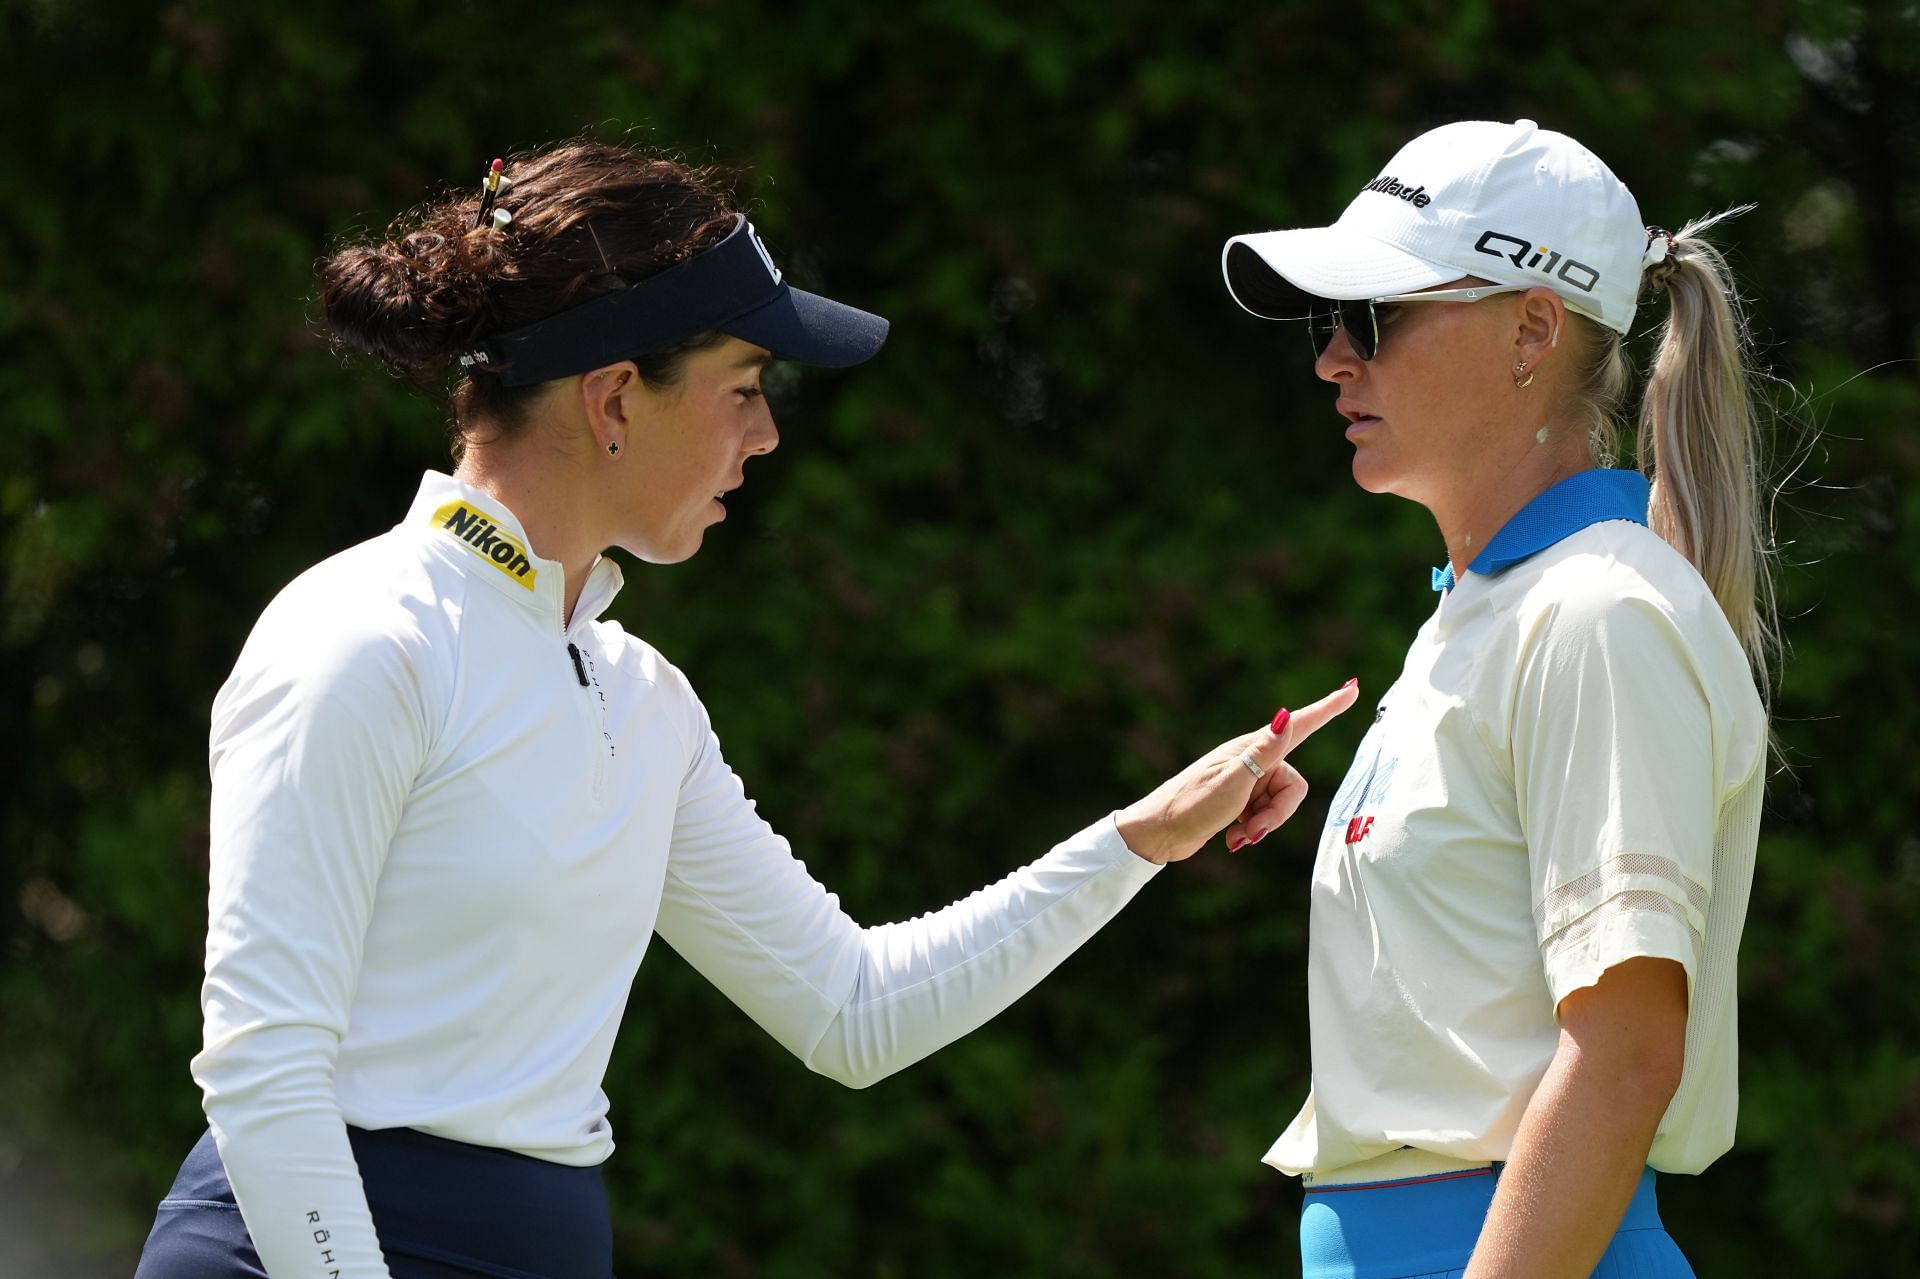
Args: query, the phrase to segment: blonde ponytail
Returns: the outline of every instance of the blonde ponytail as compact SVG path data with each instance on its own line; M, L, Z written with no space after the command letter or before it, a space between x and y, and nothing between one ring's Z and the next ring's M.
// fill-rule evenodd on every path
M1742 208L1688 223L1673 238L1671 256L1646 270L1645 287L1665 287L1671 310L1661 329L1640 409L1637 448L1640 465L1652 481L1649 526L1696 567L1716 598L1749 657L1764 696L1779 643L1772 572L1773 546L1767 523L1759 426L1761 402L1752 385L1747 325L1729 269L1719 250L1698 235L1721 219L1746 210Z

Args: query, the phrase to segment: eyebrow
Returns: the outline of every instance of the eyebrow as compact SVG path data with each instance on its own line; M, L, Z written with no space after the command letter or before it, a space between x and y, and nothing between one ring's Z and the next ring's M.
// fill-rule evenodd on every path
M763 368L773 363L774 357L770 352L761 351L756 353L744 356L736 361L731 367L738 369L744 369L756 367Z

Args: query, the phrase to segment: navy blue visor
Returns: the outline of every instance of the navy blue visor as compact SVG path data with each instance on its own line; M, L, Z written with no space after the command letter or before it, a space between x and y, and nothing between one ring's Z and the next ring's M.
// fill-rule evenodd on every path
M774 357L827 367L848 367L872 357L885 342L890 324L884 318L790 286L746 218L737 214L735 228L720 243L637 283L590 300L532 324L483 340L459 362L495 373L504 386L524 386L581 373L639 355L665 350L707 332L718 330L767 349Z

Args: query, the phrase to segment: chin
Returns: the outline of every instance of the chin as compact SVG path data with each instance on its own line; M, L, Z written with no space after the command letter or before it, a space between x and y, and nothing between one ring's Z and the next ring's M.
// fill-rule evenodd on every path
M683 562L693 557L703 545L704 536L702 532L690 538L668 543L653 541L626 540L616 544L642 562L660 565L669 565Z
M1365 491L1377 494L1396 492L1396 476L1377 456L1370 456L1367 450L1360 449L1355 452L1351 465L1352 475L1357 485Z

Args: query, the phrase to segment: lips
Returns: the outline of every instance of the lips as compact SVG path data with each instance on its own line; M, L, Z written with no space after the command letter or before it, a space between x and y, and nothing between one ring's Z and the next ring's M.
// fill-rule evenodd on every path
M1343 397L1336 402L1336 411L1356 425L1365 422L1379 420L1377 415L1373 414L1363 405Z

